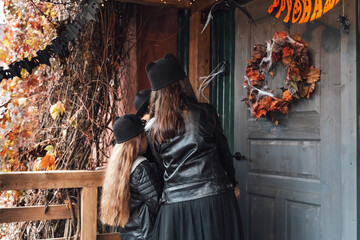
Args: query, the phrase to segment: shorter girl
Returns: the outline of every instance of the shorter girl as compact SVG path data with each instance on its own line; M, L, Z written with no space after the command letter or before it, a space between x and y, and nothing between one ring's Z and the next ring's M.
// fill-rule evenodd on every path
M107 166L102 191L100 211L100 220L105 224L113 226L120 226L120 234L122 240L137 239L150 239L151 237L153 226L158 210L161 191L158 178L154 168L146 158L140 155L145 152L148 145L147 137L144 132L144 126L140 118L133 114L128 114L116 119L113 128L116 142Z

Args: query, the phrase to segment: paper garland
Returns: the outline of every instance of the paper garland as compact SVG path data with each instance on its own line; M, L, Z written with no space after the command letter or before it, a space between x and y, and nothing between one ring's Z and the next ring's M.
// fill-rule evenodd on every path
M21 70L25 69L31 74L33 70L37 67L42 64L50 65L50 58L55 54L64 55L69 42L77 39L84 25L89 22L97 19L96 13L99 7L103 0L89 0L86 4L84 10L79 14L75 18L70 24L66 25L65 30L61 32L59 36L51 41L51 44L46 47L45 49L37 51L37 56L31 59L25 58L22 60L13 63L9 65L9 69L4 70L1 66L0 68L0 82L4 79L8 79L12 78L16 76L21 78Z

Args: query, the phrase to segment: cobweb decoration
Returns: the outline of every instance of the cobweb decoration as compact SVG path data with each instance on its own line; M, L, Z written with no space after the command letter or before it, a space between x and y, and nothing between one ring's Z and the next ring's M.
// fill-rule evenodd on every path
M202 96L208 103L209 101L209 100L204 94L205 89L207 88L213 79L215 79L215 77L221 74L226 72L226 67L227 63L224 61L222 61L216 66L208 76L204 76L199 78L200 85L197 93L197 97L199 100Z

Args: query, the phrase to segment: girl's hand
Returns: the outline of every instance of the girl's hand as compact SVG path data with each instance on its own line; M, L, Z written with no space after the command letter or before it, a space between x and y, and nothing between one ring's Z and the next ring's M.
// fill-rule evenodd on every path
M234 190L235 195L237 199L240 197L240 189L237 185Z

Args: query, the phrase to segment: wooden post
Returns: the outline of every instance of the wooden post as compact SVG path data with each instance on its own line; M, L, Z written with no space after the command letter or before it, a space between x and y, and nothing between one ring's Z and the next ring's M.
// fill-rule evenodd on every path
M80 239L83 240L96 240L97 232L97 187L86 187L82 189L81 194L81 219L80 217L81 225L81 232Z
M189 78L195 93L198 94L198 89L200 85L199 80L200 76L208 76L210 71L210 26L207 27L203 33L201 33L204 24L201 24L201 11L192 13L190 20L190 32L189 36L190 40L189 49ZM208 92L205 92L205 97L206 95L208 99ZM203 101L205 100L199 97L199 101Z

